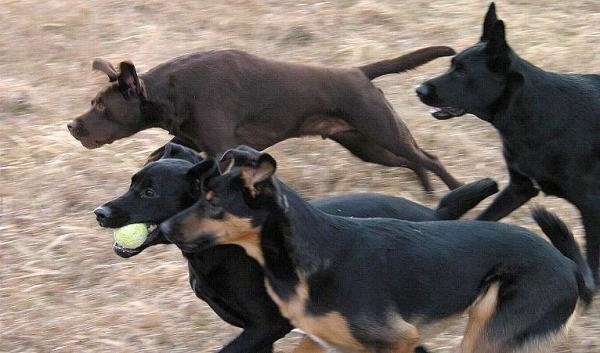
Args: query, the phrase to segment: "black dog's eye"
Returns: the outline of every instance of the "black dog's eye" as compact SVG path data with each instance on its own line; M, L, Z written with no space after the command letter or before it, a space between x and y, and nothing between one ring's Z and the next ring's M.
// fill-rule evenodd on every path
M143 190L142 195L143 197L148 198L152 198L156 196L156 194L154 190L149 188L147 188Z

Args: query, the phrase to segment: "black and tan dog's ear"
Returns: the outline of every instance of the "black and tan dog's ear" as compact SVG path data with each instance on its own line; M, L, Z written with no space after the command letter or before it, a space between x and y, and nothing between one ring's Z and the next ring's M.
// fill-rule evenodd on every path
M498 20L496 13L495 3L493 2L491 3L490 3L489 7L484 19L482 35L480 39L480 41L485 41L489 40L490 34L492 32L493 28Z
M233 149L227 150L222 156L219 161L219 168L222 173L227 173L235 166L241 166L258 160L262 153L248 146L244 145L241 145Z
M203 187L208 179L220 175L216 161L212 159L207 159L193 166L187 173L188 177L192 178L194 181L194 183L200 187Z
M92 69L95 70L103 72L108 75L109 81L109 82L113 82L117 80L118 76L118 74L117 70L113 67L111 63L106 60L99 58L95 58L92 64Z
M143 89L137 74L135 67L132 62L128 61L122 61L119 66L120 72L117 79L119 84L119 88L126 99L128 99L131 97L139 97L143 96Z
M254 198L260 190L259 184L266 182L272 177L276 170L276 162L274 158L266 153L260 155L257 161L243 165L241 176L244 182L245 186Z

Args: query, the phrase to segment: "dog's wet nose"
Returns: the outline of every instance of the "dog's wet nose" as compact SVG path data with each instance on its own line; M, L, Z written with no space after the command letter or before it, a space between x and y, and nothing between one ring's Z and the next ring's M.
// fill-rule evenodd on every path
M166 222L161 223L159 227L160 231L167 239L171 240L169 236L171 235L172 231L172 227L170 222L166 221Z
M106 219L110 218L111 212L109 208L104 206L102 206L97 208L93 211L98 221L106 220Z
M77 122L74 120L67 123L67 127L70 132L73 132L77 127Z
M416 89L416 93L418 97L425 97L429 95L431 91L431 89L429 85L425 84L420 84Z

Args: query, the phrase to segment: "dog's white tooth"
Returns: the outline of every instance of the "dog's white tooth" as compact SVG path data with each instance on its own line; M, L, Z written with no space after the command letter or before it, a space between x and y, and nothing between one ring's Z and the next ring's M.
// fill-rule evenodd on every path
M147 228L148 232L153 232L156 228L157 230L157 225L153 224L149 225Z

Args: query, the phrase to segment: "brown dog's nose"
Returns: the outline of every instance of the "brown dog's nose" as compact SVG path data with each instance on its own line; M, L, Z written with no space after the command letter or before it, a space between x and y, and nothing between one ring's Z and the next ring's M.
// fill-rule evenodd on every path
M67 123L67 127L70 132L73 132L77 127L77 122L74 120Z

